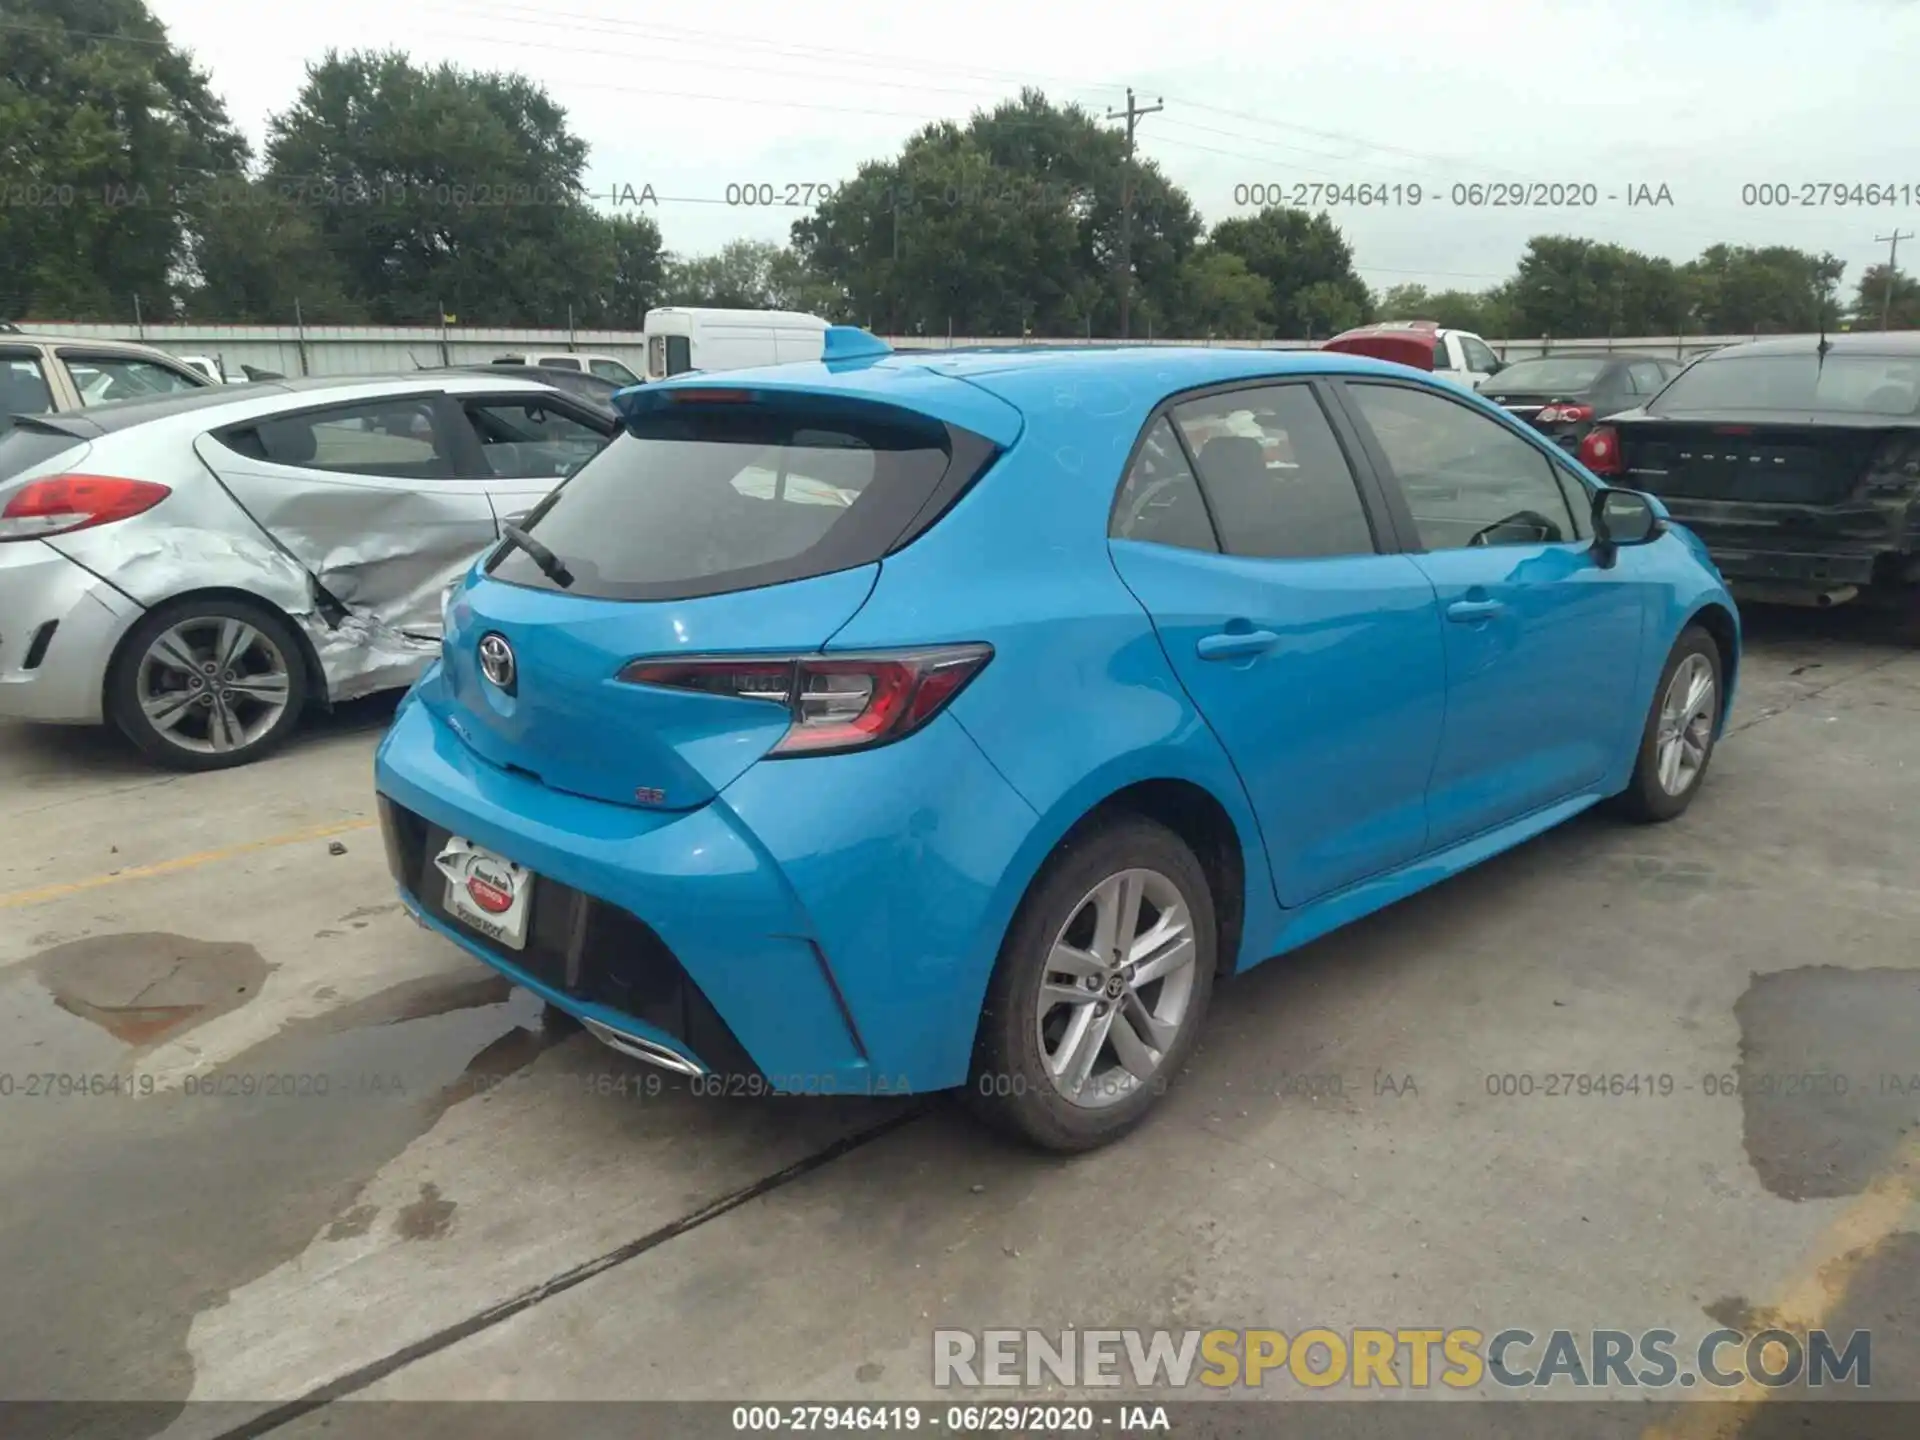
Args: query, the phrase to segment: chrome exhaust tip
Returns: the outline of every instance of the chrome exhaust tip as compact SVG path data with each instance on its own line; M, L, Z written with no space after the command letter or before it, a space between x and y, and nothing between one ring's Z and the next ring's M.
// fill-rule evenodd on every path
M696 1077L706 1074L705 1068L695 1061L651 1040L626 1034L594 1019L582 1017L583 1027L597 1039L615 1051L679 1074Z

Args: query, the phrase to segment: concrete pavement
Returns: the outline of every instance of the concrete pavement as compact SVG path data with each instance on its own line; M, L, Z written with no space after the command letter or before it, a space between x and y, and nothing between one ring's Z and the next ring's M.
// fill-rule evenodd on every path
M119 1412L120 1434L219 1434L256 1415L303 1434L325 1419L295 1412L312 1399L929 1399L934 1328L1438 1326L1707 1331L1771 1318L1872 1328L1876 1393L1920 1398L1920 1245L1909 1177L1920 1132L1920 654L1883 645L1849 616L1761 618L1729 738L1688 817L1647 830L1595 815L1223 988L1203 1047L1153 1122L1122 1146L1067 1162L1029 1155L979 1133L949 1102L710 1101L564 1027L396 909L374 831L367 765L387 710L358 705L266 765L209 777L158 776L95 734L0 729L0 1037L12 1092L0 1098L0 1277L33 1302L0 1312L0 1397L152 1400L155 1409ZM1644 1421L1692 1434L1736 1415L1663 1393ZM1637 1093L1545 1093L1560 1074L1647 1077ZM1719 1092L1743 1066L1751 1077L1844 1074L1849 1082ZM119 1092L73 1093L72 1077L123 1076ZM1351 1398L1270 1379L1274 1398Z

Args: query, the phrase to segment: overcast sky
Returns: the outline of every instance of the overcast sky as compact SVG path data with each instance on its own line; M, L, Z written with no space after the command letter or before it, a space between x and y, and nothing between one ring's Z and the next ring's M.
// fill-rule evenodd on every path
M400 47L420 61L520 71L544 83L591 146L590 183L598 195L651 184L664 202L654 211L670 249L706 252L737 236L784 240L798 209L728 206L727 184L832 184L867 159L890 157L920 124L989 106L1028 84L1101 110L1124 103L1125 85L1166 108L1139 123L1140 149L1186 189L1209 222L1238 213L1236 186L1325 182L1422 186L1422 205L1338 211L1364 277L1377 288L1405 281L1476 289L1506 277L1530 234L1580 234L1683 260L1715 241L1828 249L1848 261L1844 290L1888 248L1873 237L1920 227L1920 2L1889 0L1249 0L1213 5L1115 0L720 0L694 6L645 0L283 0L243 7L230 0L148 0L177 42L192 50L255 145L303 81L303 64L328 48ZM1525 181L1596 186L1594 209L1494 210L1449 204L1453 184ZM1904 205L1744 206L1743 183L1905 185ZM1628 207L1628 191L1667 186L1672 205ZM1919 241L1905 243L1902 270L1920 264Z

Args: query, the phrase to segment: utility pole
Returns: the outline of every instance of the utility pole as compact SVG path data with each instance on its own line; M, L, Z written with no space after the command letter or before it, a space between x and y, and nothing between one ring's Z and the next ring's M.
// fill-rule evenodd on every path
M1900 240L1915 238L1914 232L1900 232L1897 228L1890 236L1875 236L1875 243L1888 243L1890 247L1888 269L1883 296L1882 331L1889 329L1890 311L1897 273L1897 247Z
M1133 88L1127 87L1127 108L1123 111L1108 111L1107 120L1125 118L1126 126L1121 223L1120 327L1122 340L1130 338L1131 264L1131 215L1133 195L1133 172L1136 124L1140 118L1165 109L1163 101L1145 107L1136 105Z

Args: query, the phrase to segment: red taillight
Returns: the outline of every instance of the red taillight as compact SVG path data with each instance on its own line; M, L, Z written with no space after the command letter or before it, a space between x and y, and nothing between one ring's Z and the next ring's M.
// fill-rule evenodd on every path
M1616 475L1622 472L1617 433L1612 427L1602 425L1590 430L1581 442L1577 454L1577 459L1596 475Z
M869 654L778 657L703 657L680 660L645 660L629 663L617 677L623 681L767 702L782 706L791 717L787 734L768 752L774 757L839 752L889 743L913 733L937 715L992 658L991 646L972 644L917 651Z
M1535 418L1542 423L1577 423L1589 421L1593 418L1593 409L1588 405L1568 403L1543 407Z
M170 487L153 482L87 474L68 474L30 482L14 493L0 511L0 541L20 540L60 534L128 518L148 510L170 494Z

